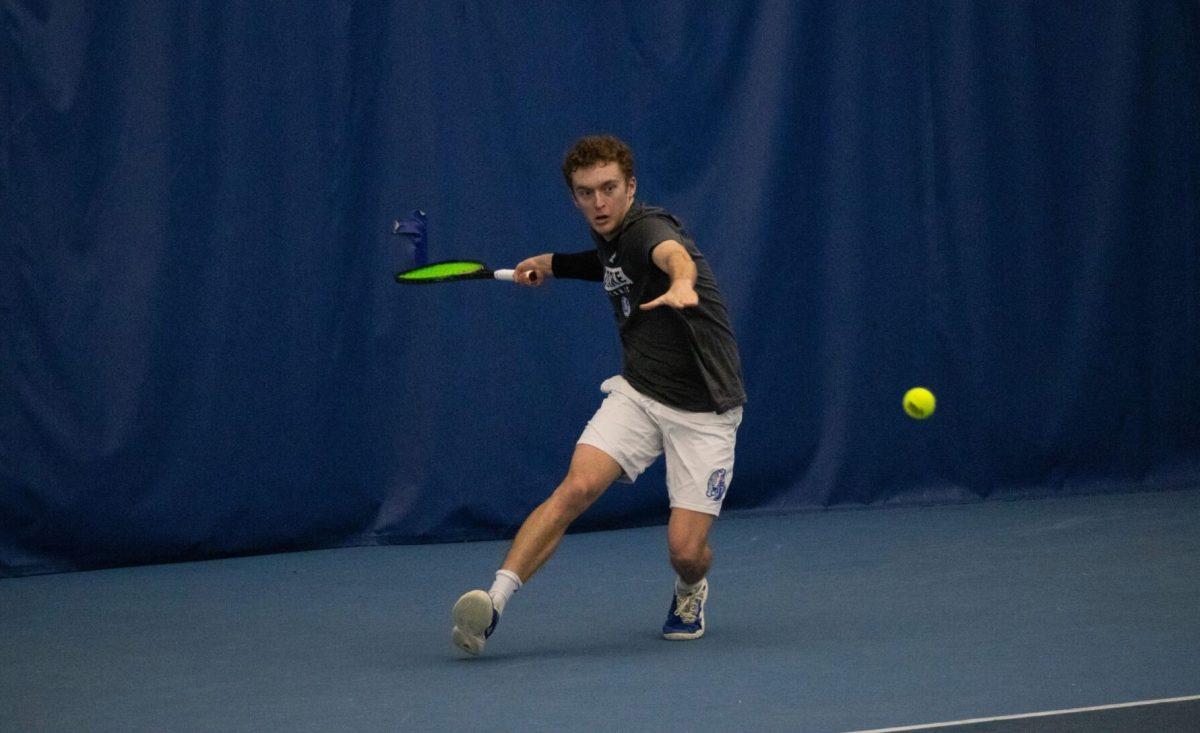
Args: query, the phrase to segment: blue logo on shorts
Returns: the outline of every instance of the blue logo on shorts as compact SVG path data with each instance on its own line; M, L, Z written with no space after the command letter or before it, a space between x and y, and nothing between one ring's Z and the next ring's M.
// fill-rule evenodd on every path
M623 314L627 319L630 316L631 310L631 305L628 297L623 295L621 298L621 306Z
M708 480L706 495L709 498L717 501L721 500L726 491L726 481L727 469L720 468L713 471Z

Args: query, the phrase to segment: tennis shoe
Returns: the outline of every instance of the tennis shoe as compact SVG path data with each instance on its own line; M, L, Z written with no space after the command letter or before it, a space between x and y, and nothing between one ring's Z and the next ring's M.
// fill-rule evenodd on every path
M452 633L452 640L455 645L469 655L476 656L482 653L487 639L493 632L499 620L499 616L488 593L482 590L473 590L462 595L454 605L452 612L454 627Z
M708 591L708 582L705 578L696 590L687 594L680 594L677 589L673 595L672 602L667 619L663 626L663 638L670 640L689 640L701 637L705 631L704 607Z

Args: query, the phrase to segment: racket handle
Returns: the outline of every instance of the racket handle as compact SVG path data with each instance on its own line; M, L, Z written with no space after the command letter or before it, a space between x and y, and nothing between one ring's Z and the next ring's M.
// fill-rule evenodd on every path
M501 269L493 272L494 279L515 282L515 270L511 269ZM529 272L529 278L530 282L537 282L540 277L539 273L535 270Z

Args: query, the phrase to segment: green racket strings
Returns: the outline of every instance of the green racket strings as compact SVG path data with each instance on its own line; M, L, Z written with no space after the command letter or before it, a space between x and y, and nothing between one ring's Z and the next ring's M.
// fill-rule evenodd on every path
M485 269L484 263L465 261L453 261L430 264L426 266L413 269L397 275L397 280L408 281L434 280L471 274Z

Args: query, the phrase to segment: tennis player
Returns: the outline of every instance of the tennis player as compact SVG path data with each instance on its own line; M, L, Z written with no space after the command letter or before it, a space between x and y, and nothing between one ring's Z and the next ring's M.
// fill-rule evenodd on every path
M589 224L595 247L581 253L545 253L520 262L515 269L516 283L539 287L549 276L602 282L613 308L623 348L623 372L604 381L599 388L607 395L579 438L565 479L524 521L489 591L473 590L463 595L453 607L453 644L472 655L480 654L512 595L551 557L567 529L614 481L632 482L660 455L665 454L670 511L668 538L669 559L677 575L663 637L674 640L699 638L705 631L706 576L714 557L707 538L733 478L735 440L745 398L738 351L724 303L709 264L673 215L637 201L633 154L625 143L609 135L582 138L567 152L562 169L574 203Z

